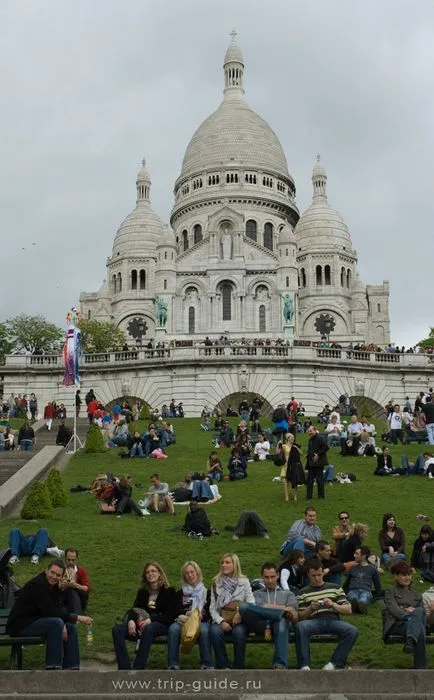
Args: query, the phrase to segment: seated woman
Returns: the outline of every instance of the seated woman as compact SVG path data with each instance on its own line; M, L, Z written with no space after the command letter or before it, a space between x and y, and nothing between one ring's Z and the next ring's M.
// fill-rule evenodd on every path
M253 456L254 461L262 461L266 460L270 452L270 443L263 434L260 434L256 443L254 447L254 458Z
M202 572L198 564L194 561L186 561L181 570L181 590L177 592L180 600L181 613L171 625L168 634L168 669L173 670L179 670L179 657L182 626L195 609L199 610L200 620L200 631L198 640L201 670L212 669L210 634L210 626L206 620L206 610L207 590L203 582Z
M231 452L231 455L228 462L229 480L238 480L243 479L247 477L247 463L245 458L241 456L240 448L234 447Z
M339 548L338 558L342 563L347 564L347 569L354 565L354 554L356 549L362 545L363 541L367 538L369 530L368 525L361 523L353 523L350 527L350 532L348 538L343 539Z
M214 649L217 668L224 669L230 668L226 647L227 641L232 641L234 649L234 667L240 670L244 668L246 638L247 630L238 611L239 604L243 602L256 603L248 580L242 573L239 559L236 554L230 553L224 555L220 561L220 571L214 578L212 583L210 605L210 614L212 622L210 632L212 645Z
M132 668L136 670L143 670L146 666L150 649L154 638L168 634L170 626L180 612L179 599L174 588L169 586L166 574L159 564L155 561L150 561L145 564L142 574L142 584L137 593L132 608L128 610L126 622L116 625L112 629L112 634L117 662L119 670L131 670L131 662L126 644L127 639L137 640L135 657Z
M276 451L281 450L285 456L285 463L283 467L285 470L285 476L283 480L284 490L284 499L287 503L289 499L288 484L290 484L293 490L293 500L297 502L297 492L298 486L305 483L305 475L303 467L301 463L301 451L299 446L295 442L295 438L293 434L288 432L285 437L285 441L279 443Z
M390 634L404 635L405 639L403 651L413 655L413 669L428 669L428 662L425 645L426 639L426 623L425 612L421 593L412 589L412 570L409 564L403 561L398 561L392 565L391 570L394 580L394 585L385 592L385 606L383 636L386 641Z
M381 553L381 560L387 567L398 561L406 559L405 548L405 535L403 530L397 526L396 519L393 513L384 513L382 527L378 534Z
M6 451L11 451L15 449L15 437L12 428L9 426L7 426L4 435L4 447Z
M304 586L304 573L303 569L305 562L305 558L304 553L300 550L295 549L290 552L281 562L279 566L279 585L283 590L300 589Z
M56 437L56 445L60 445L67 446L72 436L72 431L65 425L65 421L61 420L59 425L58 430Z
M248 429L247 420L241 420L238 425L237 428L235 436L237 440L242 434L247 433L248 435Z
M375 441L366 430L362 430L360 437L360 441L357 453L360 456L375 456Z
M415 569L420 569L423 577L425 571L431 572L426 578L431 581L434 579L434 532L431 526L427 525L423 525L420 529L418 538L414 542L411 558L411 566Z
M235 446L240 449L241 455L243 457L247 460L250 458L251 450L251 446L250 437L248 433L244 432L239 437L236 442Z
M374 475L379 476L391 476L395 474L401 475L405 475L409 472L404 468L394 468L392 462L392 458L390 454L389 446L384 446L381 454L377 455L377 466L374 472Z
M209 456L207 462L206 468L209 479L213 479L220 482L223 477L223 470L221 462L219 457L216 451L212 451Z

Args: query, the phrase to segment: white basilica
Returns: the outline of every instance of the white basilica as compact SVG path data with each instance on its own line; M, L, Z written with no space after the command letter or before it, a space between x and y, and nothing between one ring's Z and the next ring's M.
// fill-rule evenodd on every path
M387 281L380 285L364 285L357 274L357 257L348 228L340 215L328 203L326 188L327 177L318 157L312 174L313 194L311 206L300 216L296 203L296 187L279 140L267 123L249 106L244 97L244 59L233 38L225 56L223 102L199 127L188 145L174 189L175 198L169 228L152 209L150 201L151 180L144 162L137 176L137 199L135 208L122 222L116 234L111 255L107 261L107 278L98 292L80 294L81 312L87 318L113 321L133 336L138 324L145 343L151 338L202 341L206 335L213 339L225 335L232 339L278 338L293 340L319 341L323 334L338 343L362 342L386 345L390 340Z

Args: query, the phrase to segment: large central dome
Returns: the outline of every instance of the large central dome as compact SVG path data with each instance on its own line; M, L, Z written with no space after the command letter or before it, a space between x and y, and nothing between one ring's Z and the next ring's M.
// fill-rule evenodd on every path
M187 148L182 165L182 170L177 183L197 174L214 170L218 171L225 167L237 167L256 169L274 173L292 181L289 174L285 154L277 137L270 126L245 102L243 85L244 63L240 49L233 41L227 50L224 62L224 72L225 80L224 99L218 109L205 120L195 132Z
M281 145L276 135L266 122L242 99L223 100L219 108L201 124L193 136L187 148L182 165L181 179L202 171L214 169L219 170L222 166L239 165L249 168L272 170L283 176L289 177L287 162Z

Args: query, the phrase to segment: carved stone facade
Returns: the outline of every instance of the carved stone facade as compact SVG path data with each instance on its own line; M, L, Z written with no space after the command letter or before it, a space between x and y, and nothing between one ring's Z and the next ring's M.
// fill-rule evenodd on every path
M364 287L357 274L357 255L342 217L329 206L326 194L326 173L318 160L313 172L313 203L300 218L295 199L295 183L289 172L284 152L274 132L244 100L244 61L240 50L233 40L226 53L224 64L224 98L218 109L200 125L188 145L174 190L175 198L169 229L151 208L150 199L151 180L144 161L136 179L137 205L119 227L107 265L107 278L98 293L81 293L81 311L85 317L114 321L126 331L131 320L141 317L148 330L142 341L180 339L198 341L206 336L217 338L223 334L233 338L274 338L320 340L316 319L322 315L333 316L334 325L329 339L341 342L372 342L382 345L389 342L388 284ZM164 326L156 320L157 298L168 307Z

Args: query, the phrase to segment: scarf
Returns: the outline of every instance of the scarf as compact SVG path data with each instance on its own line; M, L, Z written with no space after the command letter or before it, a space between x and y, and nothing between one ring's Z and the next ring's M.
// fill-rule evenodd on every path
M222 575L220 578L220 585L221 589L218 595L216 603L216 607L218 611L219 611L229 603L233 601L233 595L238 585L239 581L238 579Z
M182 589L184 596L191 600L191 605L190 609L191 611L197 608L201 614L205 605L206 599L207 590L202 582L200 582L194 587L188 584L183 584Z

